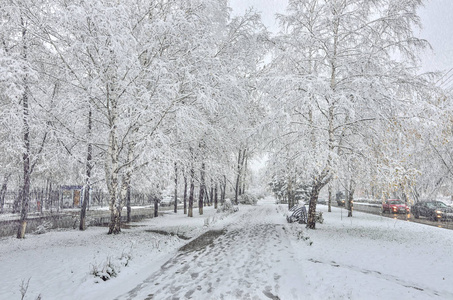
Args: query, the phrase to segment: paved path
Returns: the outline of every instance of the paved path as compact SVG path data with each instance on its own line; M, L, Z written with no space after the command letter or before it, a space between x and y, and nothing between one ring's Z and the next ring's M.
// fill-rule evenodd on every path
M159 271L153 274L130 291L116 299L295 299L300 297L303 285L303 271L295 257L289 236L290 232L278 207L274 205L261 205L245 212L240 212L234 223L225 228L208 232L179 250L178 254L163 265Z

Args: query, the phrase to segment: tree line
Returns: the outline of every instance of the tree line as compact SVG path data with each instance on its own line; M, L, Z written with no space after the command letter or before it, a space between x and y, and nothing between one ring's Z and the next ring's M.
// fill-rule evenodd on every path
M315 228L315 213L317 200L321 190L326 187L330 205L333 194L340 190L344 191L351 207L354 195L357 190L375 199L384 199L395 195L407 201L417 201L426 197L435 197L450 188L449 162L442 160L451 153L446 147L449 143L450 129L451 109L447 108L451 97L434 84L442 74L420 72L418 54L429 47L429 42L415 37L414 30L422 25L416 11L422 5L422 1L371 1L349 0L326 1L290 0L285 14L276 16L281 26L280 34L276 37L271 74L268 78L269 94L274 96L268 103L279 113L273 115L272 127L274 139L271 144L273 151L270 162L274 168L270 175L274 182L285 178L289 200L294 193L294 187L306 184L310 185L308 228Z
M434 85L437 74L419 74L417 52L430 44L415 37L413 31L421 23L416 13L420 0L399 1L336 0L332 1L290 0L285 14L277 15L281 30L272 36L261 21L260 16L253 8L234 18L226 0L175 1L171 0L96 1L0 0L1 19L0 40L1 164L4 184L21 189L21 225L18 229L18 238L24 238L31 187L50 180L62 184L84 184L85 200L94 186L107 190L111 215L109 233L120 233L121 215L131 189L160 191L173 180L175 187L184 184L184 199L188 199L187 215L193 216L194 190L198 186L198 209L203 214L203 202L208 193L212 200L218 191L224 196L228 185L234 192L235 202L245 189L248 166L253 156L264 151L268 154L267 182L276 177L285 182L290 199L296 186L310 186L308 228L315 228L315 210L320 191L326 186L330 196L339 185L346 190L351 202L357 188L377 196L398 192L417 199L426 195L433 195L447 187L451 173L450 141L451 129L450 97ZM84 229L86 205L86 200L82 203L80 228Z
M254 133L253 123L260 115L250 115L249 108L258 110L256 99L258 63L265 54L268 34L258 15L252 10L231 19L227 1L37 1L8 1L1 1L2 29L0 33L2 78L0 99L2 103L2 168L7 179L13 174L15 181L8 184L19 186L22 194L21 223L17 236L21 238L25 233L31 185L45 178L64 183L83 182L86 200L92 185L104 187L108 192L111 215L109 234L121 231L121 214L131 185L140 190L163 189L173 175L183 174L184 182L190 186L188 212L191 217L195 184L200 187L199 213L203 213L203 201L208 180L224 191L226 180L242 170L235 167L235 153L244 152ZM84 200L81 215L83 221L86 208Z

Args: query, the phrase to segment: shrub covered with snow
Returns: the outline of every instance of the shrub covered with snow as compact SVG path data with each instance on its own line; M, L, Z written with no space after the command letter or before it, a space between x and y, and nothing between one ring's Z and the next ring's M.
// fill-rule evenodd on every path
M35 231L36 234L43 234L47 232L47 231L53 227L53 223L50 221L46 221L44 222L38 226L37 227Z
M238 211L238 208L234 206L231 200L227 198L222 206L219 207L217 211L219 213L225 212L223 213L232 213Z
M255 195L248 193L243 193L239 198L239 203L249 205L256 205L258 200L258 199Z
M100 278L104 281L106 281L112 278L117 276L119 272L119 267L113 263L110 257L106 259L108 260L107 261L100 265L92 265L91 272L89 273L95 277Z

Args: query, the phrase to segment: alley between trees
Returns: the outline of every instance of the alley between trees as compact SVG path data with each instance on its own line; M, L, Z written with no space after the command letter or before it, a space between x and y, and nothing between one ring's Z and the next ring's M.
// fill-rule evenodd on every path
M282 208L274 205L256 206L253 210L241 211L237 222L221 230L211 230L180 249L174 257L162 266L160 270L153 274L131 291L116 299L185 299L189 298L196 299L261 299L265 298L276 299L296 299L303 291L304 284L303 280L304 274L302 266L297 261L282 215L275 212ZM286 285L282 290L282 283Z

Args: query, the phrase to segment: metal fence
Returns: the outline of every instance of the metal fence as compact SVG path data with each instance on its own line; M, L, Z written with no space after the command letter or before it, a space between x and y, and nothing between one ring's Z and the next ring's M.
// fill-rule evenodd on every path
M55 190L45 189L33 189L30 194L30 199L28 208L28 212L31 213L56 212L68 209L80 208L83 201L83 187L73 186L62 186ZM21 201L22 195L20 191L9 191L5 193L2 203L0 201L0 213L6 214L11 213L19 213L21 209ZM98 189L94 189L90 191L89 201L87 202L88 208L93 207L107 207L109 198L108 194ZM131 192L131 206L145 206L154 204L155 194L147 193Z

